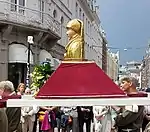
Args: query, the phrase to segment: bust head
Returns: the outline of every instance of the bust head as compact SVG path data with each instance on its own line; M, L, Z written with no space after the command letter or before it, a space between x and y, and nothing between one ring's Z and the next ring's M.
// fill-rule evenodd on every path
M72 19L74 20L69 21L66 28L67 28L67 34L69 39L71 39L74 35L78 34L79 36L81 33L81 21L77 19Z

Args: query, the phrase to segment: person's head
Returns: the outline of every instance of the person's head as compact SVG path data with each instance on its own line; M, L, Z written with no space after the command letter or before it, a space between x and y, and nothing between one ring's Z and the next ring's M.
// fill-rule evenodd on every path
M26 87L25 93L26 95L30 95L31 93L31 89L27 88Z
M137 91L136 90L137 85L138 87L138 80L136 78L132 77L124 77L121 79L121 83L120 86L122 90L128 93L133 92Z
M66 34L67 34L69 39L71 39L74 35L79 34L80 36L81 32L81 21L77 19L72 19L74 20L69 21L66 28L67 28L67 30Z
M8 95L12 93L13 91L14 93L14 86L12 82L8 81L1 81L0 84L0 96L4 95Z
M25 84L24 83L20 83L18 86L17 91L18 89L18 93L19 91L22 95L24 93L25 89Z

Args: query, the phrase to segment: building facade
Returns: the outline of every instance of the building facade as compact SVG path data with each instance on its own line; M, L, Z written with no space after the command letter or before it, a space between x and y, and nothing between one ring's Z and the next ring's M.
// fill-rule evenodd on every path
M122 77L129 76L130 76L130 72L128 70L127 66L120 65L119 68L119 81Z
M150 58L149 54L146 54L143 59L141 71L141 87L144 88L149 88L150 86Z
M112 80L116 82L117 81L118 81L119 66L119 52L115 53L113 53L109 51L107 53L107 74Z
M79 18L84 22L85 40L85 55L87 59L91 60L95 60L98 65L102 68L102 48L93 47L93 45L100 46L104 45L105 39L104 31L100 27L100 20L98 16L98 11L96 7L96 1L88 0L26 0L4 0L0 2L0 30L1 28L0 37L0 74L1 72L0 80L4 80L8 79L14 82L15 86L21 82L25 82L26 74L27 70L28 50L27 36L34 36L34 44L31 45L30 58L31 67L36 64L41 63L48 60L55 69L63 58L65 50L64 46L68 43L66 32L66 25L68 21L74 18Z
M141 62L131 61L129 63L128 61L126 65L129 72L130 72L130 76L134 77L138 80L139 84L138 88L139 86L141 89L141 71L142 63Z

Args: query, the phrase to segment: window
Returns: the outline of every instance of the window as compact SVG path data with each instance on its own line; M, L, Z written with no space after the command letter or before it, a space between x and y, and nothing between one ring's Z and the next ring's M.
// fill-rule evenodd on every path
M76 2L76 17L78 17L78 4Z
M19 83L23 83L26 82L26 77L27 69L27 65L24 63L9 63L8 66L8 79L13 82L13 83L16 89Z
M61 20L61 24L63 24L64 23L64 19L62 15Z
M44 1L43 0L39 0L39 8L41 12L44 12Z
M57 11L55 9L53 12L53 17L56 18L57 16Z
M84 12L82 18L84 24L84 19L85 17Z
M69 1L71 0L67 0L68 9L70 6L68 5L70 5Z
M79 17L81 20L81 13L82 11L80 7L79 12Z
M11 3L14 3L12 4L11 5L11 11L17 11L17 6L15 4L17 4L17 0L11 0Z
M25 10L24 6L25 8L25 0L11 0L11 4L12 2L11 7L11 11L17 12L21 14L24 14Z
M44 17L43 19L44 15L45 14L43 14L45 6L44 5L44 0L39 0L39 5L40 15L41 20L42 18L42 23L43 21Z
M86 34L88 31L88 21L86 17L86 22L85 27L86 25L85 29L86 27Z

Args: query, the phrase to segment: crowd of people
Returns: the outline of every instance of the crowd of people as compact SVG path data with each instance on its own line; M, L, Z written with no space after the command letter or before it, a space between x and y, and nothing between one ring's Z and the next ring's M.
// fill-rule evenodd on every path
M71 129L74 132L83 132L84 124L86 124L86 132L101 132L103 127L101 122L102 118L110 109L115 111L116 115L114 119L114 123L112 127L111 131L122 132L128 131L133 132L142 132L140 131L146 132L150 131L150 106L140 106L134 105L132 106L123 106L125 107L114 106L110 107L106 106L96 106L90 107L92 106L62 107L57 107L51 106L39 107L35 106L18 108L0 108L0 132L53 132L55 131L70 132ZM4 95L6 96L21 95L31 95L32 93L30 89L25 87L24 83L20 83L16 92L12 82L8 81L2 81L0 84L0 96ZM138 82L135 78L131 77L124 77L121 81L120 87L129 95L132 94L139 94L136 88Z

